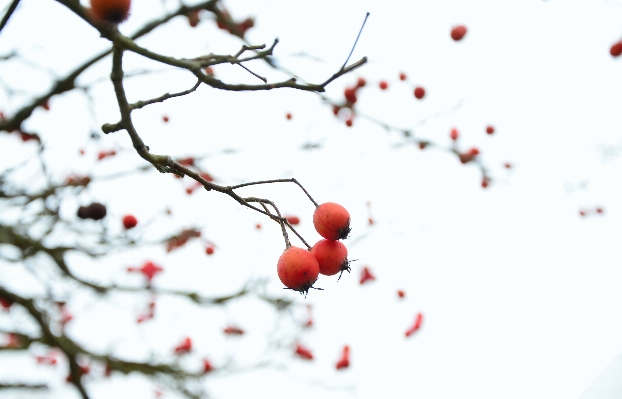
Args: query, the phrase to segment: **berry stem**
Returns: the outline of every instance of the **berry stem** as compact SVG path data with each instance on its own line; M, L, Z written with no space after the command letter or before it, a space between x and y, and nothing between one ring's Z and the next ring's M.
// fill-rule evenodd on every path
M348 56L341 69L342 71L345 68L354 50L359 39L366 22L370 14L371 13L367 12L364 20L362 25L356 38L353 46Z
M305 188L294 178L288 179L279 179L250 182L241 184L234 186L230 186L226 189L232 190L243 187L254 185L264 184L268 184L284 182L289 182L294 183L299 186L315 206L318 207L319 205L311 196Z

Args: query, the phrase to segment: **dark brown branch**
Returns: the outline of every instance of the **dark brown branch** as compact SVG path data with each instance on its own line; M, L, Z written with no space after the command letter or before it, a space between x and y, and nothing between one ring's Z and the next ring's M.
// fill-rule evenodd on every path
M7 390L12 389L35 390L48 390L49 388L46 384L40 383L42 384L22 383L0 383L0 390L4 389Z
M6 25L19 4L20 0L13 0L2 19L0 22L0 33Z

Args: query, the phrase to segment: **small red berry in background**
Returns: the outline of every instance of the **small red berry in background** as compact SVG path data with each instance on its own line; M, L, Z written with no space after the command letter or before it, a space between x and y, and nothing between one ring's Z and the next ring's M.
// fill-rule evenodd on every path
M302 248L292 246L285 250L278 260L277 267L277 273L281 281L287 288L305 293L309 290L318 277L320 269L317 259L312 253Z
M213 77L215 75L214 70L212 67L208 67L204 69L205 74L209 75Z
M134 228L137 224L137 220L135 216L131 215L127 215L123 217L123 225L125 229L129 229Z
M399 290L398 289L397 294L399 298L404 298L405 296L405 292L403 290Z
M453 128L450 133L450 138L455 141L456 140L458 139L459 135L459 133L457 129L455 128Z
M261 225L260 223L257 223L255 226L256 229L259 230L260 230L262 226Z
M319 272L324 275L331 276L344 271L350 271L349 263L347 259L347 250L344 244L339 241L324 239L325 240L318 241L310 250L317 260L319 265Z
M357 81L357 86L358 88L363 87L366 85L366 80L364 78L360 77L359 77Z
M405 337L409 337L413 334L420 329L422 323L423 315L420 313L418 313L415 320L414 324L405 332Z
M463 25L461 25L454 27L451 31L451 38L455 41L459 41L465 36L467 32L467 28Z
M27 142L31 140L37 140L37 136L36 135L24 132L20 132L20 137L23 142Z
M199 24L200 20L199 14L200 10L194 10L196 11L192 11L187 14L186 15L189 25L194 28L195 27Z
M304 327L309 328L313 326L312 307L311 305L307 305L307 319L303 326Z
M106 158L111 157L116 155L116 150L111 150L109 151L100 151L98 154L98 160L102 160Z
M487 178L483 178L481 182L482 189L483 188L487 188L489 184L489 179Z
M399 79L402 81L405 81L407 77L405 73L401 72L399 75Z
M223 329L223 333L229 335L242 335L245 333L244 332L241 328L232 326L228 326Z
M414 96L418 99L422 99L425 95L425 89L421 87L416 87L414 90Z
M605 210L601 207L598 207L595 209L597 213L602 214L604 211Z
M610 47L610 52L611 56L616 57L620 56L622 53L622 41L620 41L612 45L611 49Z
M313 360L313 355L311 351L307 348L299 344L298 343L295 350L295 354L304 359L311 360Z
M51 365L55 365L57 364L57 360L53 352L50 353L50 354L42 356L35 356L35 359L38 364Z
M350 355L350 348L347 344L343 349L342 356L338 361L336 365L336 369L338 370L343 369L349 367Z
M286 112L286 118L287 120L291 120L292 118L292 114L288 112L287 114Z
M376 279L374 275L371 272L368 267L364 267L361 274L360 283L362 285L369 281L373 281Z
M3 297L0 297L0 308L7 311L9 310L12 304L9 300Z
M418 144L420 149L423 150L427 147L428 143L426 142L419 142L419 144Z
M114 23L120 23L128 18L131 1L129 0L90 0L91 8L94 15L101 20Z
M348 127L352 127L353 123L353 119L352 118L348 118L345 122L346 126Z
M286 220L292 225L298 225L300 222L300 218L296 216L285 216Z
M206 247L205 251L207 255L211 255L213 254L215 250L213 246L210 245Z
M469 154L473 156L477 156L479 154L479 150L475 147L474 147L469 150Z
M207 373L213 370L214 370L214 368L211 363L207 359L203 359L203 373Z
M128 267L127 270L129 272L139 272L143 274L149 282L153 279L155 275L163 271L163 268L157 265L150 261L147 261L142 267L138 268L132 267Z
M381 90L386 90L388 87L388 83L384 80L379 83L379 86Z
M511 163L508 162L504 164L504 167L508 169L511 169L512 166Z
M177 162L185 166L194 166L195 162L195 159L192 157L188 157L180 159Z
M344 92L345 99L350 103L354 104L357 100L356 93L356 89L354 88L346 88Z
M162 118L162 120L164 123L168 123L169 121L170 120L168 116L164 115Z
M584 216L586 216L586 211L584 210L580 210L579 213L579 215L583 217Z
M333 114L336 116L338 115L341 108L337 105L333 105L332 110L333 110Z
M192 341L190 337L187 337L174 349L174 353L178 355L184 354L190 352L192 349Z
M490 125L486 127L486 133L490 135L494 133L495 130L493 126Z

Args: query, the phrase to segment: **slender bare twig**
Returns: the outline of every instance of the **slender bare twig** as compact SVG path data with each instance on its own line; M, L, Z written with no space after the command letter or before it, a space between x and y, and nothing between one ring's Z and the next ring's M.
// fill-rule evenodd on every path
M0 33L6 25L19 4L20 0L13 0L9 7L8 7L7 11L0 22Z

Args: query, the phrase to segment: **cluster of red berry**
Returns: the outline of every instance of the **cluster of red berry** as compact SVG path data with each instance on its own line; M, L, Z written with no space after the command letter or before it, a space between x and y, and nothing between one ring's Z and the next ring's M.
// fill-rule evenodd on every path
M341 272L350 270L346 247L338 240L347 238L350 231L350 215L344 207L336 203L328 202L317 207L313 216L313 221L316 231L325 239L318 242L308 250L293 246L286 249L280 257L277 264L277 273L282 283L288 288L303 293L307 293L317 279L320 274L331 276Z

